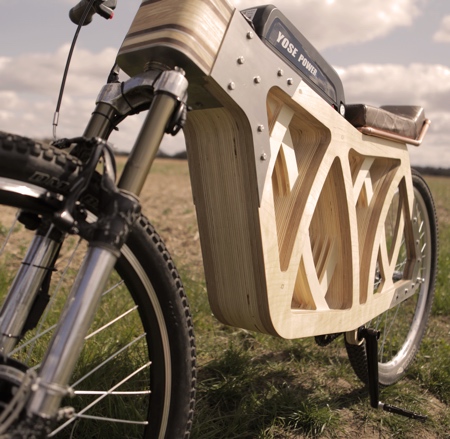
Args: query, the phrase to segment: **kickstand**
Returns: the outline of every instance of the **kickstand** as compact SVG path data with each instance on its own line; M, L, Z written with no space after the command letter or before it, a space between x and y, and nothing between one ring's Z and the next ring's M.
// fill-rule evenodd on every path
M379 388L378 365L378 340L381 332L368 328L363 328L359 330L359 335L361 339L365 339L366 344L366 348L368 371L368 383L371 407L376 408L380 408L387 412L388 412L414 419L419 420L423 422L427 420L427 416L416 413L388 404L381 402L379 398Z

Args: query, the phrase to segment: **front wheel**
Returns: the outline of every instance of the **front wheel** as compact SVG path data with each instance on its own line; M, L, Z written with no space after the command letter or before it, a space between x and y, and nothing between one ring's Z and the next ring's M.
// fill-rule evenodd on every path
M433 301L437 267L438 239L437 221L435 208L431 193L426 183L419 173L413 170L412 174L418 233L420 241L418 247L421 253L419 256L421 261L418 274L421 284L420 290L412 296L374 319L365 326L381 331L378 346L378 357L379 383L386 386L396 383L404 374L415 357L426 329ZM355 345L345 342L350 363L356 374L364 383L368 384L368 374L365 344ZM386 222L386 231L395 230L398 212L401 207L397 194L390 207ZM403 239L396 266L395 281L401 280L408 252L405 239ZM375 273L375 283L379 282L379 273Z
M188 438L193 414L196 376L194 335L191 315L182 284L174 264L163 242L147 219L142 215L133 228L102 296L101 303L70 381L72 396L63 400L63 406L73 406L74 414L54 427L49 437L62 438L143 438L147 439ZM82 167L76 158L30 140L0 133L0 206L2 213L0 220L0 304L4 300L17 272L21 273L24 266L46 271L33 306L24 326L24 333L8 337L6 341L16 338L21 340L5 349L0 345L0 352L8 352L8 359L0 354L0 420L3 407L17 394L11 379L6 377L9 364L18 364L39 374L39 367L60 317L60 313L87 248L87 243L77 236L67 236L49 268L32 262L36 251L26 251L39 243L55 240L54 228L50 226L48 233L37 237L23 225L26 216L16 214L18 208L33 210L33 218L51 219L48 208L39 211L41 203L27 193L39 192L40 187L65 196L69 191L73 180ZM96 188L92 187L86 195L88 216L95 220ZM17 387L22 373L18 369ZM27 289L34 286L23 283ZM1 312L7 307L2 305Z

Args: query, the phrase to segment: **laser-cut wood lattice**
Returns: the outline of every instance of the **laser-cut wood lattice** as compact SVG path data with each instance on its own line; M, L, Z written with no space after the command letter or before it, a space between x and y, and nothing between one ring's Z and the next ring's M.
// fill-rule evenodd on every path
M417 231L413 223L414 208L409 155L405 144L363 135L304 83L293 69L253 35L248 23L226 0L177 2L172 0L158 2L143 2L119 53L119 64L130 74L140 73L149 62L168 66L174 61L188 72L191 79L190 96L195 110L190 113L185 131L193 193L197 212L208 293L212 309L217 318L227 324L290 338L354 330L416 289ZM405 255L405 265L398 266L399 255ZM177 12L168 20L165 10Z

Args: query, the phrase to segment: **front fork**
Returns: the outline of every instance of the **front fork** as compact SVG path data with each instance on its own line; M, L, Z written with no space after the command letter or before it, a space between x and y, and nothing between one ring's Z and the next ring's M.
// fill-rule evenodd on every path
M26 409L28 416L52 419L57 416L62 398L68 393L68 384L88 331L100 302L102 292L120 254L120 249L139 213L139 205L135 197L139 195L163 137L180 104L185 105L188 84L181 70L173 70L155 74L149 72L148 77L155 77L154 81L151 85L153 92L149 99L151 103L148 114L128 160L119 183L119 190L114 190L115 203L110 198L100 210L109 212L98 219L96 235L90 243L88 250L63 311L59 323L40 368L37 379L34 383ZM85 137L96 137L107 138L110 131L109 121L124 106L129 104L130 100L123 96L124 87L122 83L119 94L114 94L109 86L109 94L99 103L85 132ZM136 79L131 78L126 84L134 81L128 88L136 87ZM120 211L113 209L112 205L122 204ZM139 95L131 90L130 96ZM48 256L52 253L49 247Z
M23 260L9 291L7 298L0 312L0 353L6 355L10 353L26 330L26 323L31 313L46 276L49 276L52 270L61 245L60 239L55 239L53 235L54 230L50 229L47 233L37 233L29 247L26 255ZM47 294L46 290L41 294Z

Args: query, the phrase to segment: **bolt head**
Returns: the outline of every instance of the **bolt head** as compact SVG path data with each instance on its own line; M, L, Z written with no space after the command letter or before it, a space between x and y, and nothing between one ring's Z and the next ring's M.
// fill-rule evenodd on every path
M237 60L238 64L242 65L243 64L245 63L245 59L244 56L240 56Z
M176 66L175 65L174 70L178 72L182 75L185 76L186 73L185 72L181 67Z
M251 31L250 30L247 34L247 39L253 39L254 37L254 33Z
M261 78L260 76L256 76L255 78L254 76L254 83L257 84L261 83Z
M287 83L289 86L293 85L294 82L292 78L289 78L287 81Z
M235 83L232 81L228 84L228 89L230 90L234 90L236 87Z

